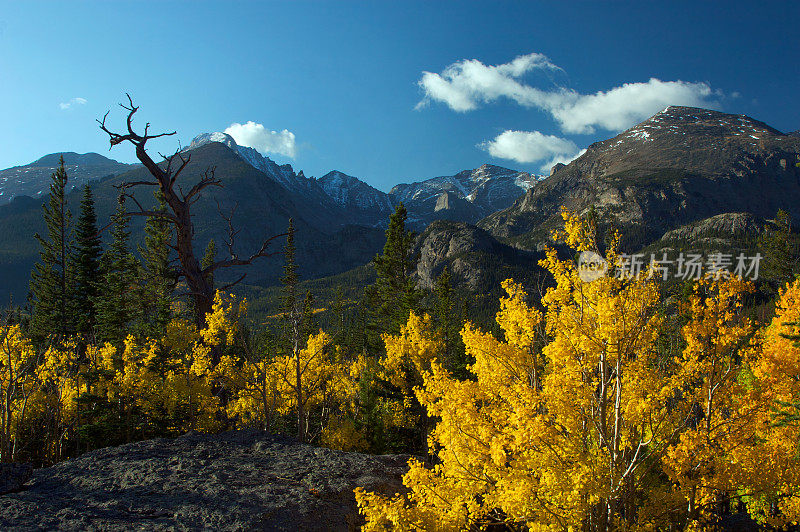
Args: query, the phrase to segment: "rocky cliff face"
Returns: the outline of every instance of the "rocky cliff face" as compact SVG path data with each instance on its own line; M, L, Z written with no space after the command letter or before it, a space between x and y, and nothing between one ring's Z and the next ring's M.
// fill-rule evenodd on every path
M358 529L359 521L353 491L356 486L392 495L403 489L400 479L407 469L408 455L377 456L342 452L300 444L287 438L273 437L258 431L236 431L217 435L188 434L173 440L157 439L93 451L73 460L35 471L33 477L21 491L0 496L0 529L21 531L46 530L208 530L343 531Z
M608 140L591 145L585 154L566 166L555 168L553 174L530 190L511 207L487 217L479 225L497 236L509 238L526 247L534 247L547 238L548 230L559 223L559 211L562 206L574 211L583 212L594 206L602 218L628 228L639 235L637 244L646 243L677 227L723 213L744 212L763 218L771 217L781 207L800 220L800 170L795 165L800 159L800 138L782 133L749 117L687 107L669 107L646 121Z
M436 219L445 219L473 223L493 212L505 208L510 205L519 197L535 185L540 177L521 172L486 164L478 168L464 171L452 176L442 176L415 183L395 185L389 193L398 202L403 202L413 217L428 223Z
M662 236L662 240L693 240L705 237L712 237L722 235L738 238L758 235L764 222L749 213L724 213L683 226L669 231Z
M461 222L439 220L434 222L418 237L415 250L419 257L416 273L421 285L430 289L446 266L450 270L455 285L473 293L480 293L496 299L501 281L511 277L520 282L531 280L541 275L542 271L538 264L541 255L512 247L502 243L480 228Z

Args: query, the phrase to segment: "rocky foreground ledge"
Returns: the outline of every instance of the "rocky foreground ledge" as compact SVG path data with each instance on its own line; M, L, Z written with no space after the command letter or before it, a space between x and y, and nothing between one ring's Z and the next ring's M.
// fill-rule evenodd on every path
M37 469L21 491L0 495L0 530L197 530L356 530L360 523L352 490L358 486L388 494L402 490L401 476L407 469L408 455L376 456L336 451L302 444L290 439L253 431L233 431L216 435L190 433L172 440L157 439L97 450L49 468Z

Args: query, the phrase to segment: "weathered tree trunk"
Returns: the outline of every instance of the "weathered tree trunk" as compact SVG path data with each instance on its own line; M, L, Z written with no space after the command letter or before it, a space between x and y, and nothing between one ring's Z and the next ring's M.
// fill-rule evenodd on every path
M237 232L233 228L230 218L224 218L228 225L228 249L230 258L214 262L206 267L202 268L193 246L194 231L191 214L191 207L198 199L202 191L209 186L222 186L221 181L215 177L214 168L207 169L201 179L186 192L176 185L176 181L191 159L190 155L185 157L179 152L164 158L162 165L157 164L146 151L146 142L151 139L175 134L176 132L148 135L149 124L145 125L144 132L140 135L133 131L132 118L138 109L128 95L129 105L120 104L128 112L126 133L121 134L110 131L104 123L108 114L98 121L101 129L109 135L111 147L127 141L134 145L137 158L149 172L155 180L130 182L122 184L123 196L131 199L139 209L128 214L163 218L175 226L175 241L174 248L177 253L180 266L180 275L184 277L193 301L196 326L203 329L206 324L206 315L212 311L215 289L208 280L216 269L250 265L255 258L271 256L266 250L272 240L283 235L276 235L265 240L260 249L246 259L239 259L234 251L234 238ZM159 188L168 207L168 212L144 209L134 195L124 193L125 187L150 186ZM181 161L177 168L172 168L175 157ZM237 283L245 277L241 277L229 286Z

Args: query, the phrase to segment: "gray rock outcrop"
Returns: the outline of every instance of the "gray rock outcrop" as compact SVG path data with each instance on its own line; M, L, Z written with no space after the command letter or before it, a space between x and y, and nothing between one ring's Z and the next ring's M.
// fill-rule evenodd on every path
M275 530L280 531L355 530L359 522L353 490L357 485L391 495L402 490L401 477L409 457L404 455L376 456L334 451L255 431L235 431L216 435L189 434L173 440L157 439L93 451L73 460L35 471L27 489L0 496L0 530Z
M32 467L28 464L0 463L0 495L20 490L31 477L33 473Z

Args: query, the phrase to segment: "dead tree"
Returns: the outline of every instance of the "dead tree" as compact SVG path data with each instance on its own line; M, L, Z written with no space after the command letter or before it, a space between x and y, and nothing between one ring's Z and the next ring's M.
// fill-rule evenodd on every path
M134 145L137 158L151 174L152 180L124 182L120 187L124 198L130 199L137 208L127 214L165 219L175 227L175 242L170 245L177 253L179 266L177 274L185 280L194 305L196 324L201 328L205 326L205 316L212 311L215 289L207 280L218 269L249 265L258 258L271 256L280 252L268 252L271 241L285 235L276 235L266 239L258 250L246 258L239 258L234 251L234 240L236 233L229 217L224 219L228 226L228 244L229 258L216 261L202 269L194 247L194 232L191 209L207 187L222 187L221 180L215 176L215 167L208 168L199 180L187 192L176 182L191 160L191 155L181 153L180 147L172 156L160 155L163 161L158 165L146 151L146 142L152 139L176 134L176 132L155 134L149 134L150 123L146 123L141 135L133 130L133 118L139 107L134 105L130 96L126 94L129 103L119 105L127 111L127 133L115 133L106 127L107 111L102 120L97 120L102 131L109 135L111 148L127 141ZM144 208L130 190L138 187L157 187L162 193L168 209L162 212ZM235 281L220 289L227 289L244 279L244 274Z

